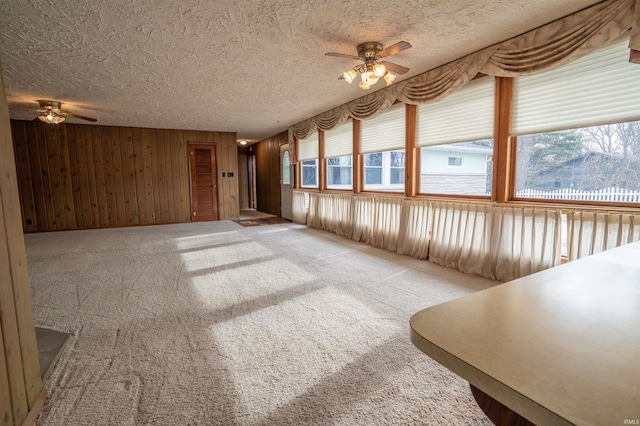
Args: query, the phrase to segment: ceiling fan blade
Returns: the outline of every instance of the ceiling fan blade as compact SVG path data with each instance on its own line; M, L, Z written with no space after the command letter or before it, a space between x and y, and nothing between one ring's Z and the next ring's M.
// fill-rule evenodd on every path
M79 115L71 113L65 111L61 111L60 114L66 116L70 117L84 120L92 122L96 122L98 120L96 119Z
M325 53L325 56L329 56L334 57L351 59L360 60L360 59L358 56L346 54L339 53L333 52L332 52Z
M378 62L383 65L390 71L397 74L404 74L408 72L409 68L393 63L385 61L381 61L383 62Z
M388 56L394 55L400 52L412 47L411 44L405 41L401 41L397 43L386 48L382 50L376 55L378 58L382 58Z

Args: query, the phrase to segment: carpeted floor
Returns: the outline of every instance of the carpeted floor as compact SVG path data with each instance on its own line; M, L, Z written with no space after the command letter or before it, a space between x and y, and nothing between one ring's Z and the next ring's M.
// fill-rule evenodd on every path
M477 407L465 382L417 350L409 341L409 316L421 309L489 287L495 282L375 248L331 234L290 223L245 228L231 221L215 222L131 228L29 234L25 236L32 287L36 325L73 333L46 385L51 395L37 424L48 425L487 425L491 424Z

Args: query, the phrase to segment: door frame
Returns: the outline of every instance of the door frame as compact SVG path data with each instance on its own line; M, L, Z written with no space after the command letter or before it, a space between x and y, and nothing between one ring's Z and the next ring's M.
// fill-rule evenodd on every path
M190 217L192 222L203 221L220 220L220 212L218 176L217 169L217 163L218 153L217 144L213 143L195 142L187 142L187 152L189 172L189 191L190 201L189 205ZM214 219L204 219L200 216L194 215L194 192L193 183L195 171L192 164L195 159L193 154L197 148L209 149L212 154L213 158L211 162L212 168L213 187L212 192L215 198L216 214Z

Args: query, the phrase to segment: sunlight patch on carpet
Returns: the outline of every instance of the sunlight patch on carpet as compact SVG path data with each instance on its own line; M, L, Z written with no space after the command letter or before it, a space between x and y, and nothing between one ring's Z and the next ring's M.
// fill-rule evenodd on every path
M224 232L204 234L191 236L179 237L174 238L175 246L180 250L190 249L209 246L207 245L219 244L232 241L247 240L247 238L242 235L237 231L228 231Z
M252 302L257 306L253 309L258 309L263 305L269 306L270 300L256 300L260 298L275 297L286 297L286 292L301 286L316 279L314 275L307 272L303 269L282 258L249 264L245 264L241 269L231 269L196 275L190 278L190 286L198 296L201 302L210 309L223 309L230 306L236 307L238 311L242 311L243 305Z
M213 326L211 328L239 395L240 412L249 413L250 421L259 421L328 378L339 373L345 366L389 340L400 331L402 324L384 317L355 298L333 287L326 287L289 300Z
M266 258L274 253L255 241L248 240L242 241L238 244L228 245L223 245L218 247L206 248L182 253L181 256L185 266L183 270L191 272L215 268L219 268L223 266L235 266L239 268L251 261L259 261L260 258Z

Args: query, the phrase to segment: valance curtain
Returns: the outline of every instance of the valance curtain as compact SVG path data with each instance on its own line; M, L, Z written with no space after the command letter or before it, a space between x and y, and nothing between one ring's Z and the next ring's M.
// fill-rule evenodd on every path
M567 256L570 261L601 252L621 245L640 240L640 214L587 211L569 211L567 215L568 238L567 245Z
M350 238L352 234L352 216L351 212L353 200L350 194L332 194L310 193L309 198L308 226L320 229Z
M491 243L493 216L493 206L488 204L480 204L445 202L432 202L432 233L429 251L429 261L465 272L495 279L491 265Z
M426 199L405 199L402 208L402 215L399 233L398 250L396 252L420 259L427 259L429 254L429 243L431 232L431 202Z
M496 206L494 210L492 227L491 248L492 258L491 262L493 269L491 277L501 281L508 281L540 271L560 264L561 255L562 218L560 208L536 208L516 206Z
M356 241L365 242L375 247L379 247L396 252L401 220L402 198L371 196L353 195L352 213L353 217L352 222L352 233L351 238Z
M453 202L347 194L310 193L308 225L378 247L419 258L469 273L503 281L507 281L560 264L561 251L561 211L556 208L535 208L515 206L506 207L485 203Z
M290 138L304 139L318 130L328 130L344 122L350 117L360 120L372 118L386 111L397 100L410 104L419 104L441 99L467 84L478 72L495 76L521 76L560 66L573 61L611 42L633 27L629 44L633 49L640 50L640 18L638 11L640 0L608 0L498 44L489 47L427 72L362 97L292 126L289 133Z
M294 190L292 193L292 219L294 223L305 225L307 224L307 205L308 193L301 191Z

